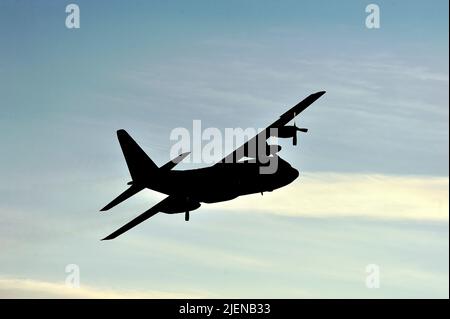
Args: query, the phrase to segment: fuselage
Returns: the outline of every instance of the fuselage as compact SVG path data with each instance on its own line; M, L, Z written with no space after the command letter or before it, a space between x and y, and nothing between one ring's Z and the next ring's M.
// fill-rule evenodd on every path
M288 163L280 158L278 160L276 170L272 173L264 174L260 164L247 162L243 163L219 163L210 167L188 170L173 170L166 172L164 176L153 176L148 178L147 187L156 191L169 195L174 195L182 197L186 197L199 202L210 203L225 201L230 200L242 195L271 191L282 187L289 184L299 176L299 172Z

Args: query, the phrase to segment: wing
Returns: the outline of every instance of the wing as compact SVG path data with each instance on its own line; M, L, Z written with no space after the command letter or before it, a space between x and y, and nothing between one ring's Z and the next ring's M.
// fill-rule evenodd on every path
M101 240L110 240L115 238L134 227L151 217L159 212L166 207L171 197L169 196L163 200L137 217L131 221Z
M269 128L276 128L281 127L285 125L289 122L296 116L298 115L323 95L327 92L325 91L321 91L310 95L293 107L282 115L281 115L279 119L270 125L266 130Z
M220 162L231 163L235 163L243 157L245 149L246 147L248 150L248 145L254 143L257 145L259 139L263 137L265 141L270 135L270 129L275 129L284 126L303 111L309 106L327 92L321 91L310 95L286 112L280 116L280 118L266 128L251 139L235 150L220 161Z

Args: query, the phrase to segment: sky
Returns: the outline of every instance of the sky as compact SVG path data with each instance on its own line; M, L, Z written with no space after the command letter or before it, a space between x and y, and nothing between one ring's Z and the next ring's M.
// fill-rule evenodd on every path
M200 298L449 298L449 124L448 1L375 1L380 9L380 29L369 29L365 26L367 1L148 1L72 1L80 7L80 29L66 29L66 1L8 1L0 1L0 177L0 298ZM106 213L98 210L125 189L130 178L116 138L115 130L125 128L159 166L168 161L172 142L169 137L173 128L182 127L192 130L193 120L201 120L203 128L265 127L306 96L325 89L327 93L297 118L297 124L309 128L296 147L283 140L280 155L300 171L300 177L289 186L271 193L246 196L230 202L202 205L186 224L183 215L159 214L114 241L104 242L99 240L161 200L164 196L148 189ZM80 284L79 288L66 286L66 265L78 265ZM379 268L379 288L367 287L368 264ZM177 165L178 170L203 166L189 161Z

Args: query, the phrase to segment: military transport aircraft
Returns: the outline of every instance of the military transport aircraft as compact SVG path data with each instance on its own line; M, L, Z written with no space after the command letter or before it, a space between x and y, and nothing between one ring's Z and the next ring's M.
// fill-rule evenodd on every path
M280 188L289 184L299 176L299 172L276 154L282 149L280 145L267 145L267 139L273 136L280 138L292 138L293 144L297 145L297 132L307 132L306 128L298 128L295 124L291 126L285 125L323 95L326 91L321 91L310 95L286 112L277 120L217 163L210 167L188 170L171 170L190 153L184 153L159 168L138 145L124 129L117 130L117 136L131 176L132 181L127 184L131 186L100 211L106 211L146 188L154 190L168 195L167 197L102 240L110 240L115 238L156 214L160 212L170 214L185 213L185 220L189 221L189 212L198 209L202 203L212 203L230 200L242 195L265 192ZM263 173L262 168L267 167L269 159L276 160L276 170L270 173Z

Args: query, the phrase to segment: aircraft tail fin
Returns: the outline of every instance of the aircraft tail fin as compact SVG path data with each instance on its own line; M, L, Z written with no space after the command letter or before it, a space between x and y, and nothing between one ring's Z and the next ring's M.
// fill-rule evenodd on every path
M134 140L125 130L122 129L117 131L117 136L124 156L131 176L133 181L134 182L142 180L145 178L144 172L151 173L153 171L159 170L157 166L140 147Z
M170 170L185 158L190 152L181 154L164 165L160 168L155 164L134 140L125 130L122 129L117 131L117 136L124 156L132 179L128 184L130 187L118 196L103 208L99 211L106 211L117 205L136 194L145 188L148 187L150 178L161 178L161 174Z

